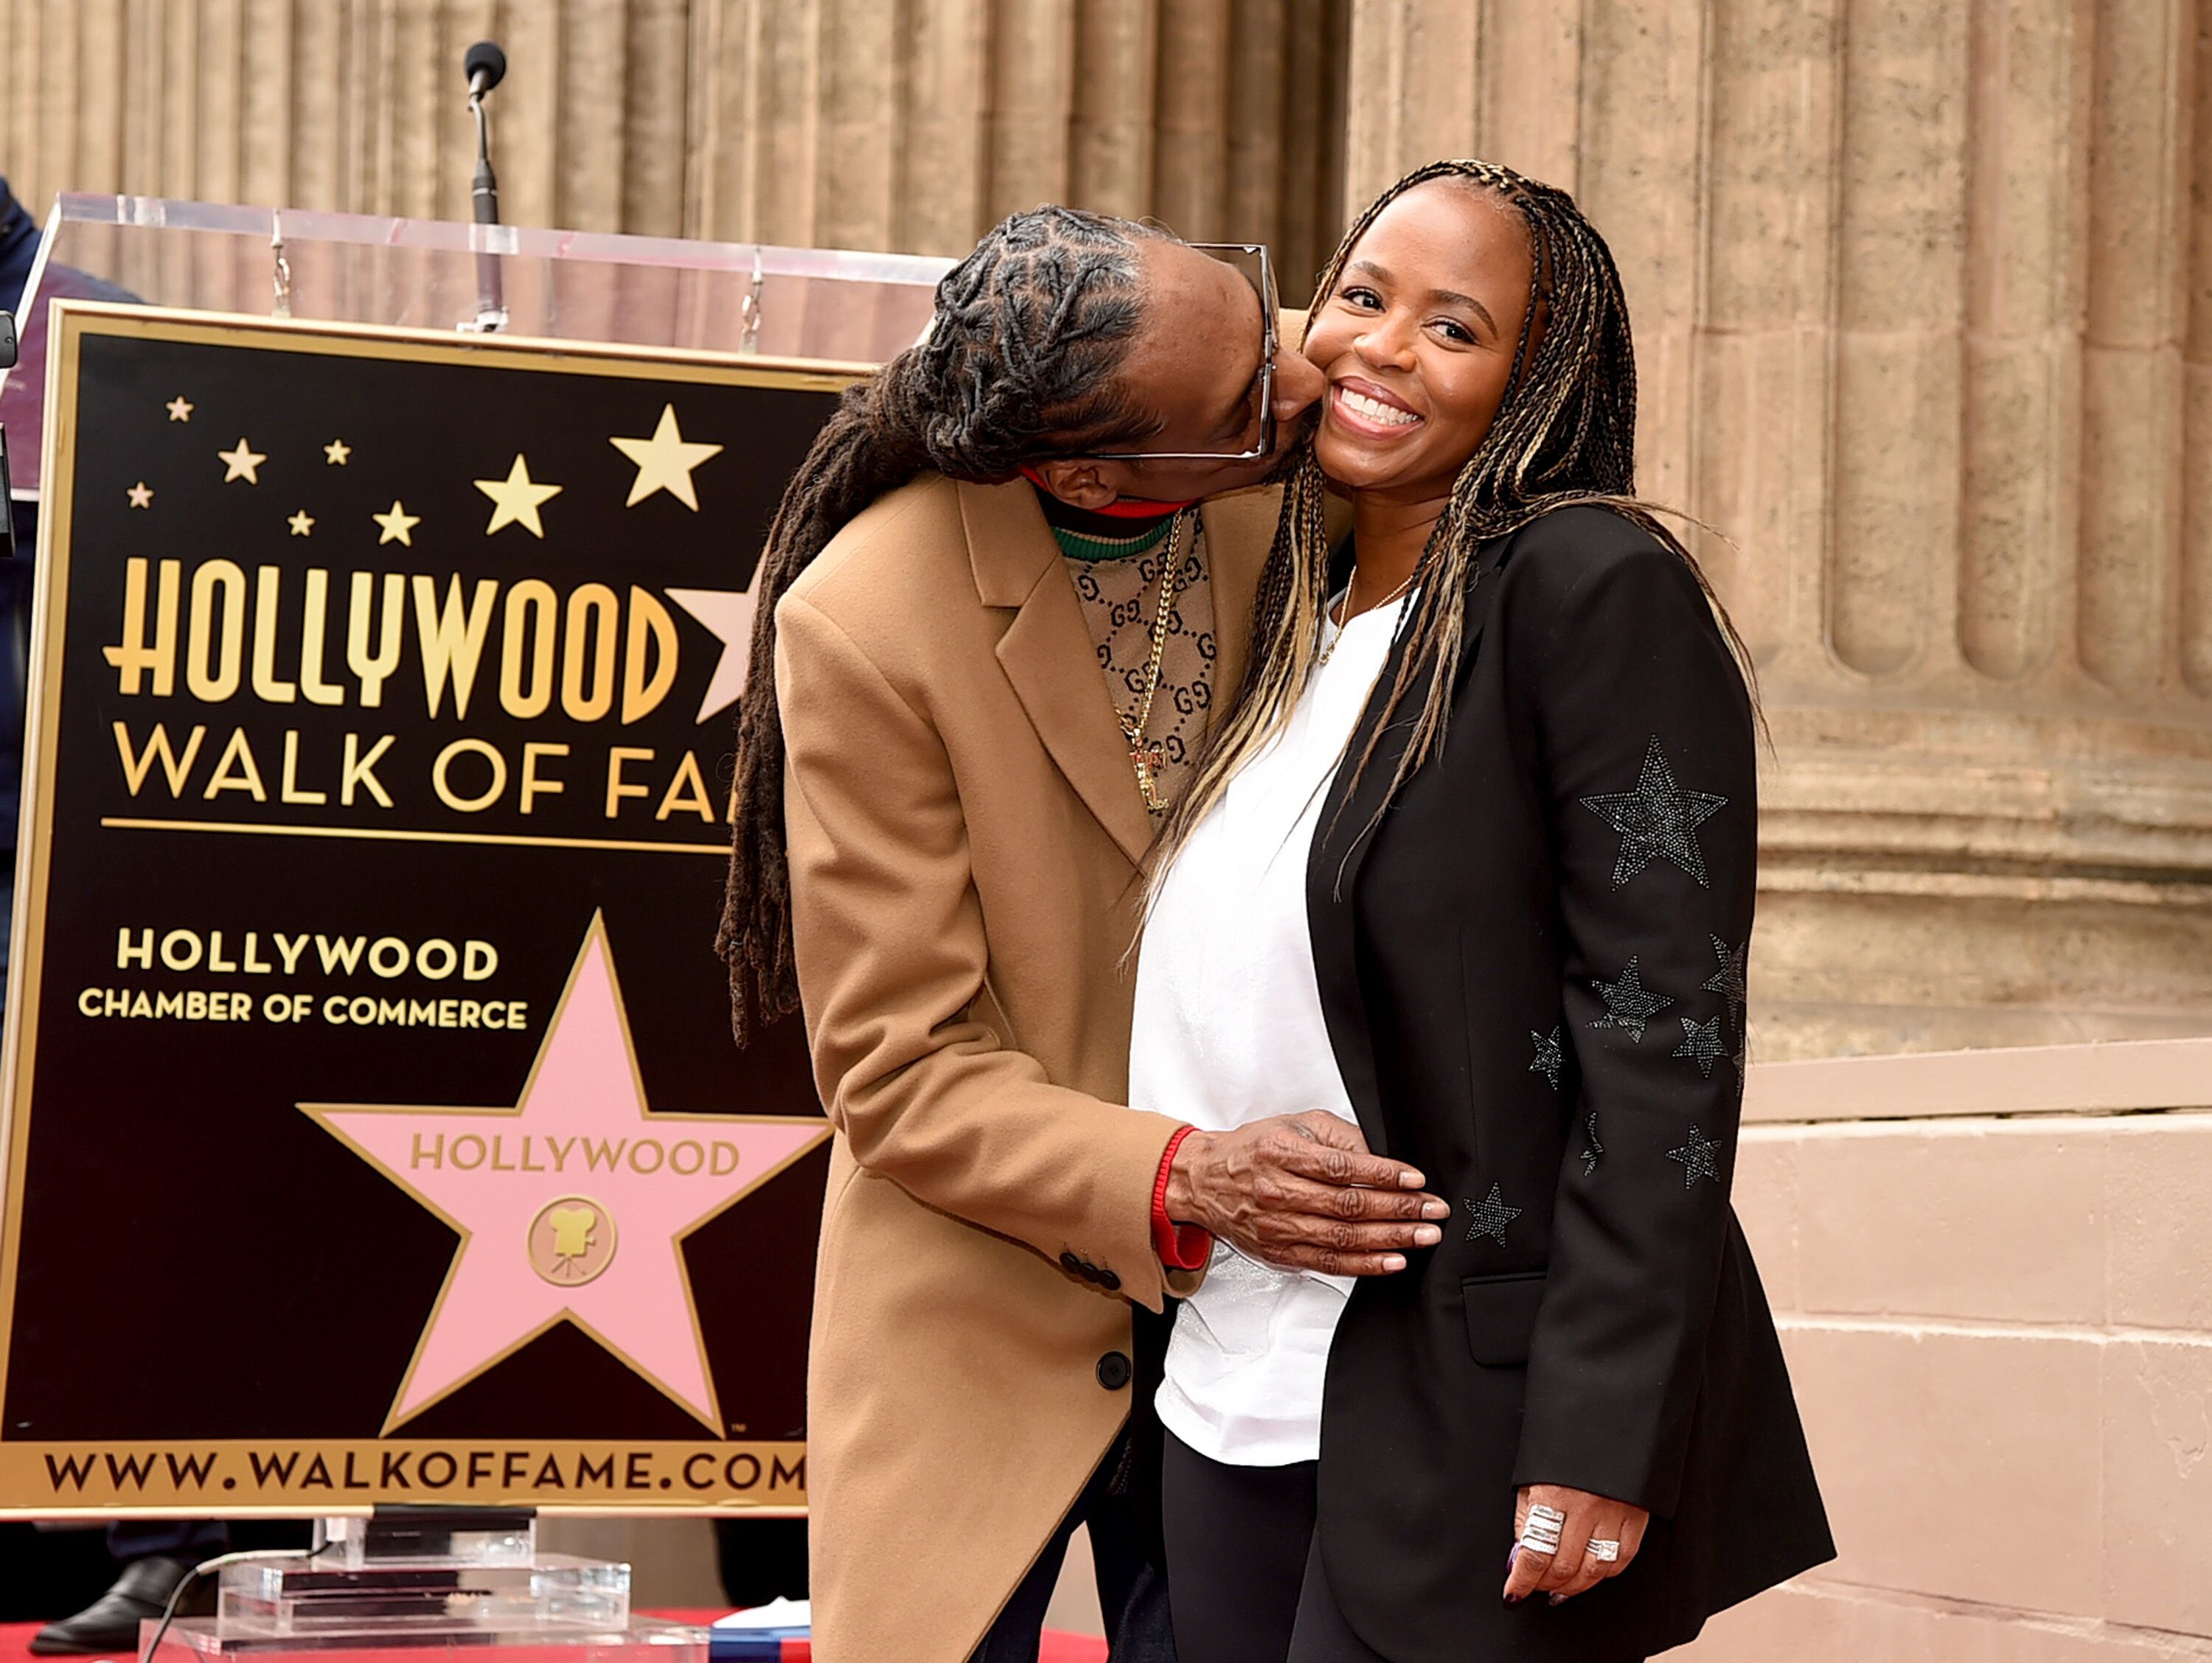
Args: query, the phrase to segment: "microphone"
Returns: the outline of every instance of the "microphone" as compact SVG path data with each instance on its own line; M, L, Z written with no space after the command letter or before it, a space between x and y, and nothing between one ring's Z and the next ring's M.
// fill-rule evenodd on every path
M465 70L471 99L477 100L499 85L507 70L507 61L501 49L494 42L480 41L469 47L465 57Z
M485 96L501 82L507 68L504 52L495 42L480 41L468 47L463 64L468 88L468 106L476 121L477 157L471 192L474 223L483 227L500 224L497 185L489 158L488 119L484 105ZM478 314L472 327L478 332L494 331L506 324L502 276L497 254L481 249L477 257L478 281Z

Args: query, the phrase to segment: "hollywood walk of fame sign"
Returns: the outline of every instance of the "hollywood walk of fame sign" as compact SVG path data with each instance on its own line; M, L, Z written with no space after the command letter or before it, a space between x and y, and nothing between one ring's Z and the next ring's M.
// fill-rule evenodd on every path
M9 1031L4 1210L0 1221L0 1510L314 1514L399 1502L706 1511L803 1506L805 1337L827 1138L795 1023L743 1053L729 1040L726 974L711 951L725 865L732 721L749 648L752 570L776 499L853 369L86 307L57 312Z

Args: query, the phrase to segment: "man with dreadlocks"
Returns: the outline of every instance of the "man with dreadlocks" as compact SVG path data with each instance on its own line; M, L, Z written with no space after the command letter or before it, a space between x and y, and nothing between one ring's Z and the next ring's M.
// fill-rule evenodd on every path
M1685 548L1633 495L1634 370L1626 307L1607 246L1567 195L1489 163L1442 162L1414 172L1361 216L1322 278L1304 347L1328 384L1314 442L1296 464L1257 609L1251 665L1162 835L1136 994L1129 1101L1224 1131L1291 1104L1326 1108L1430 1174L1462 1223L1399 1277L1334 1281L1285 1273L1226 1242L1176 1323L1160 1387L1166 1544L1179 1663L1627 1663L1692 1639L1708 1614L1833 1556L1773 1323L1728 1196L1744 1066L1745 973L1755 883L1755 707L1739 645ZM1351 545L1332 560L1320 524L1323 480L1352 499Z
M1219 681L1236 684L1279 498L1270 490L1195 507L1275 473L1320 377L1297 353L1279 353L1271 282L1133 222L1052 207L1010 217L943 280L926 338L847 395L784 496L754 586L761 602L739 734L734 845L722 936L738 1038L803 1004L818 1084L835 1130L817 1270L808 1387L814 1654L827 1663L1028 1663L1070 1533L1087 1523L1116 1663L1172 1663L1166 1601L1133 1496L1158 1460L1125 1425L1150 1417L1132 1317L1193 1286L1212 1233L1284 1262L1348 1275L1395 1272L1449 1211L1404 1163L1369 1154L1356 1129L1325 1115L1286 1114L1223 1133L1193 1134L1181 1115L1126 1107L1130 975L1146 849L1183 780Z

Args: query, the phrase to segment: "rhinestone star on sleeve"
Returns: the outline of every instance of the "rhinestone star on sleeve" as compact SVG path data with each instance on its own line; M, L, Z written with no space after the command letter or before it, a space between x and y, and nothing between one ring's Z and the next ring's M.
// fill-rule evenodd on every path
M1747 1000L1746 962L1748 942L1732 949L1718 936L1708 937L1720 966L1713 976L1702 984L1703 989L1721 994L1728 1006L1729 1020L1738 1022Z
M1589 1146L1579 1156L1585 1162L1584 1177L1591 1175L1605 1150L1599 1136L1596 1110L1593 1109L1587 1114L1585 1123Z
M1714 1063L1726 1053L1720 1035L1722 1018L1717 1016L1701 1024L1686 1017L1679 1018L1685 1033L1683 1043L1671 1054L1677 1058L1688 1058L1697 1063L1702 1077L1710 1078Z
M1560 1073L1563 1064L1562 1029L1556 1025L1548 1037L1532 1029L1528 1032L1534 1048L1534 1059L1528 1071L1543 1074L1555 1092L1559 1088Z
M1581 803L1624 836L1613 876L1615 888L1624 886L1656 859L1668 859L1691 876L1702 887L1711 887L1695 829L1728 803L1728 798L1682 789L1676 782L1656 734L1650 739L1638 782L1632 792L1583 797Z
M1607 1012L1589 1025L1596 1029L1617 1028L1627 1031L1633 1041L1640 1042L1650 1018L1675 1002L1671 998L1645 989L1641 983L1638 957L1632 956L1620 979L1616 983L1593 982L1607 1006Z
M1521 1215L1522 1210L1505 1205L1502 1200L1501 1186L1494 1184L1486 1196L1480 1204L1469 1198L1462 1203L1473 1215L1473 1222L1466 1239L1470 1242L1480 1236L1486 1236L1498 1245L1504 1246L1508 1225Z
M1700 1176L1718 1181L1717 1153L1724 1145L1723 1142L1705 1138L1698 1126L1692 1124L1688 1144L1667 1152L1668 1157L1680 1162L1684 1168L1686 1189L1692 1187Z

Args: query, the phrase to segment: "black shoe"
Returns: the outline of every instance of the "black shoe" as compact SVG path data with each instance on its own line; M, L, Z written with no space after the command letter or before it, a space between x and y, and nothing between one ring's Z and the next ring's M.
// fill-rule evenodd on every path
M175 1588L191 1571L194 1561L165 1555L152 1555L129 1562L107 1592L84 1610L41 1628L28 1642L28 1650L38 1654L89 1654L111 1652L136 1653L139 1643L141 1620L159 1618Z

